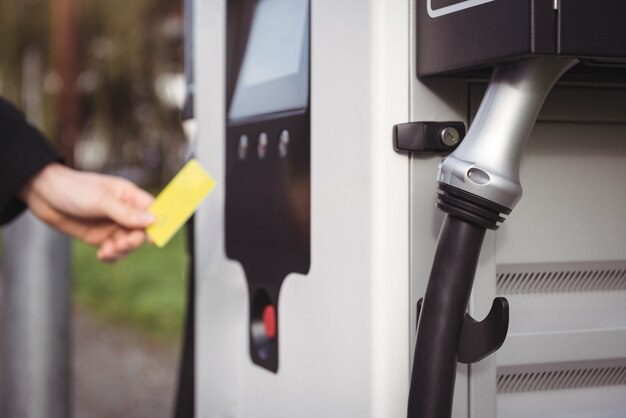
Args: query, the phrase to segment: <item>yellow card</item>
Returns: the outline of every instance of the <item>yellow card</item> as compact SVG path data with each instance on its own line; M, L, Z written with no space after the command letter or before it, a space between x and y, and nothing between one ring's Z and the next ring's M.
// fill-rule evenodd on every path
M157 197L148 211L156 216L156 222L145 230L157 247L163 247L191 216L201 202L215 186L215 181L201 166L196 159L192 159L186 164Z

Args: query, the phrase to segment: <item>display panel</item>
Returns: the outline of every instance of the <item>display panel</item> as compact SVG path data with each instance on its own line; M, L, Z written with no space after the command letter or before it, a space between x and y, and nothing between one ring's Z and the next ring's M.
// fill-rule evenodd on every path
M253 20L229 113L229 119L234 120L290 110L303 109L307 106L308 99L309 53L309 9L308 0L260 0L255 7Z

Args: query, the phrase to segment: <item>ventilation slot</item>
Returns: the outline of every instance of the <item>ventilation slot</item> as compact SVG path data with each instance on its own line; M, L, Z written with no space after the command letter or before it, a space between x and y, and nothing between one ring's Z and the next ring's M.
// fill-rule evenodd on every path
M608 291L613 290L626 290L626 262L613 262L611 263L574 263L566 265L555 264L545 265L507 265L498 267L497 277L497 293L502 294L531 293L574 292Z
M554 371L522 373L498 375L497 380L497 389L498 393L511 393L582 388L605 386L626 385L626 366L610 367Z

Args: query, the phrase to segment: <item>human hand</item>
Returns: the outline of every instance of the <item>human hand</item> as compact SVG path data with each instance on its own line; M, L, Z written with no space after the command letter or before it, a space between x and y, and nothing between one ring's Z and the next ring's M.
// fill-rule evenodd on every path
M131 182L121 178L105 175L77 171L57 163L53 163L45 167L20 191L20 195L35 215L52 227L66 234L99 247L97 255L101 261L112 262L126 255L143 244L146 239L145 228L154 222L154 216L146 211L154 199L150 194L137 187Z

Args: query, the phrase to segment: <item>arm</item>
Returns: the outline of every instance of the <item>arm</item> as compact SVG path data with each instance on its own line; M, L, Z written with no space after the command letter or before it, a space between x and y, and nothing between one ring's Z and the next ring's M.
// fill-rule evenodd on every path
M19 111L6 101L0 98L0 224L8 223L20 214L26 207L25 203L19 197L19 191L29 180L45 166L53 162L57 162L63 160L60 155L37 129L30 125Z

